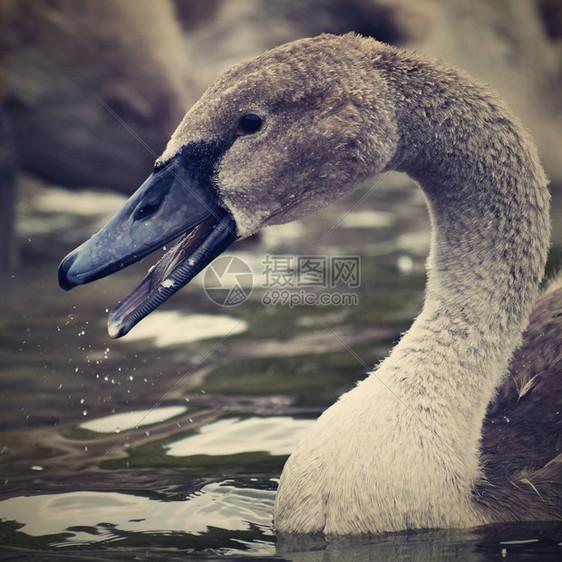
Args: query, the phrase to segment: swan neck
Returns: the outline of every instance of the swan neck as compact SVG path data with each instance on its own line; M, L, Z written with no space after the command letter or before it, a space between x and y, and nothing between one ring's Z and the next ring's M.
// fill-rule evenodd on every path
M418 365L411 368L413 374L423 366L445 385L447 378L455 378L453 395L473 393L474 399L467 402L467 416L481 424L485 409L507 372L509 360L520 342L543 275L550 232L547 181L532 139L505 104L461 72L443 68L418 57L411 59L405 56L398 62L390 55L381 62L377 72L390 74L400 138L395 156L388 168L406 172L418 182L426 197L432 230L430 253L427 262L428 279L423 311L392 355L409 356L408 365L417 357ZM428 349L423 342L424 337L431 343Z
M401 62L389 61L395 100L399 100L396 115L401 136L396 154L389 167L406 172L418 182L426 196L432 227L431 248L427 264L428 274L426 306L437 303L457 321L480 327L480 335L497 338L504 351L515 345L528 320L543 274L550 235L548 183L533 142L528 133L502 101L462 73L403 56ZM514 333L518 334L510 346L507 341Z

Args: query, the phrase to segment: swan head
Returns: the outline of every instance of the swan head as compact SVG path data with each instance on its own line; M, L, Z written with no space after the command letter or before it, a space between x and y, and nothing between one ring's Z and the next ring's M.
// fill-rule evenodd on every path
M65 289L103 277L137 260L178 236L184 237L152 270L138 288L120 303L110 318L110 336L119 337L185 284L232 243L269 225L285 223L308 215L330 204L385 167L396 152L397 138L393 109L383 80L378 88L366 83L366 67L372 72L372 40L370 53L363 49L364 39L354 35L340 37L324 35L287 44L231 69L209 88L185 116L157 161L153 173L112 220L99 232L63 260L59 269L59 282Z
M383 103L372 105L376 94L371 84L365 84L361 79L364 72L361 48L363 38L354 35L338 36L323 35L290 43L231 69L212 85L186 115L172 136L165 151L157 161L157 165L164 165L201 143L211 142L222 147L213 168L213 181L222 202L234 218L239 236L245 237L268 225L284 223L303 217L324 207L354 188L386 164L392 155L396 133L392 112Z

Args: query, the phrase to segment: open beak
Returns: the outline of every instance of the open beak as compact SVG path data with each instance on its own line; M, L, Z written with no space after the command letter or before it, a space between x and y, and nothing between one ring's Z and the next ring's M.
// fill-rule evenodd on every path
M151 175L104 228L64 258L59 267L59 284L65 290L109 275L137 261L171 241L181 236L179 240L148 273L135 290L121 301L109 316L108 333L113 339L125 335L131 328L185 285L237 239L236 226L230 214L222 207L213 188L180 164L177 157Z

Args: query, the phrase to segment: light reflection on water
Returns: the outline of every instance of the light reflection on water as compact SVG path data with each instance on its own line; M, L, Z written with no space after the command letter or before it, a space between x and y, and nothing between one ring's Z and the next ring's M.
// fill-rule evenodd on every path
M140 323L122 341L129 342L145 339L152 339L151 344L157 347L164 347L207 339L240 334L247 330L248 326L247 322L243 320L224 315L194 314L183 314L178 311L155 311Z
M0 517L6 520L14 520L23 525L18 531L33 537L58 536L65 532L64 539L47 539L50 546L71 546L101 543L118 539L128 533L149 533L154 535L180 533L198 535L208 532L211 527L237 532L259 528L262 536L272 538L271 517L275 492L273 483L270 490L237 487L234 481L223 481L209 484L186 497L172 500L146 497L120 492L72 492L13 498L0 502Z
M162 422L183 413L188 409L184 406L168 406L160 408L155 407L151 409L120 413L88 421L80 424L80 428L99 433L112 433Z
M177 441L173 441L165 447L169 456L207 455L233 455L252 451L257 452L262 451L274 455L289 455L304 433L311 427L313 420L307 419L297 419L280 416L271 416L262 418L252 417L246 419L236 418L228 418L204 425L196 434Z

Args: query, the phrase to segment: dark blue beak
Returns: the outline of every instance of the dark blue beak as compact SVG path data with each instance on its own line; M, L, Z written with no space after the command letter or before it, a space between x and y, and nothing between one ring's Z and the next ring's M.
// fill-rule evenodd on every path
M59 283L62 288L68 290L78 285L90 282L109 275L137 261L171 241L181 236L179 242L153 267L135 290L119 303L110 316L108 325L109 335L115 338L125 335L131 328L186 284L237 239L236 226L230 215L221 207L220 202L212 186L206 185L196 176L174 159L151 175L104 228L67 256L59 265Z

